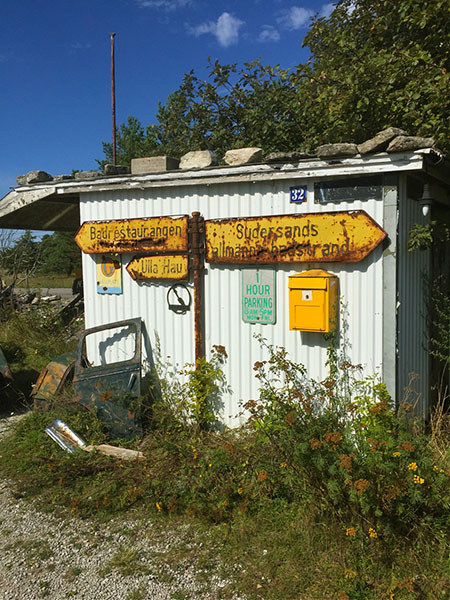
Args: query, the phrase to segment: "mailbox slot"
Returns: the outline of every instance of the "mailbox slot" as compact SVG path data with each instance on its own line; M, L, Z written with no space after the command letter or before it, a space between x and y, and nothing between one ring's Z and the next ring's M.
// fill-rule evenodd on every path
M322 270L309 270L289 277L289 330L295 330L326 333L335 330L337 326L338 306L338 280L337 276Z

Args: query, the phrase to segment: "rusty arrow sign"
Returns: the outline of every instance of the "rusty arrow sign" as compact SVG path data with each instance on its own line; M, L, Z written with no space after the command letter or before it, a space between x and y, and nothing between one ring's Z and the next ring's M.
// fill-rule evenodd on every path
M83 222L75 237L75 241L83 252L89 254L109 253L164 252L186 251L188 247L188 216L179 217L160 217L138 218L119 220Z
M364 210L270 216L226 219L205 221L206 251L206 261L212 263L262 264L306 262L358 262L365 258L386 237L386 233Z
M154 255L150 256L134 257L126 267L131 277L135 280L183 280L188 279L189 274L188 261L188 254L182 254L180 255Z

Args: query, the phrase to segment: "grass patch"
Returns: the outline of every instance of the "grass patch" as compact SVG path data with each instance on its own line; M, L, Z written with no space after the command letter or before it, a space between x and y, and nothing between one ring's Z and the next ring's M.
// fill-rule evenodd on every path
M102 570L102 574L106 574L114 570L118 570L123 577L126 577L139 574L146 574L150 573L149 566L143 562L143 552L134 548L122 546L118 550L104 570Z
M13 375L13 382L2 382L2 412L8 410L29 405L29 396L41 370L54 358L64 353L75 349L76 343L75 331L81 324L75 322L66 327L59 321L55 307L42 305L28 307L22 312L16 311L11 308L4 309L0 315L1 324L0 331L0 346Z
M18 280L22 282L20 286L21 289L40 289L44 291L50 288L72 288L74 277L72 276L54 275L48 274L50 275L38 275L30 276L26 283L25 277L19 275ZM13 276L5 274L3 278L6 284L9 285L13 282Z

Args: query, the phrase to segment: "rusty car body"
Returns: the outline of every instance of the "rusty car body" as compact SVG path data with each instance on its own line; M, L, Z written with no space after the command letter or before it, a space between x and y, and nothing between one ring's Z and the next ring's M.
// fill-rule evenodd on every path
M142 377L142 322L140 318L136 318L112 323L85 330L81 333L76 352L59 356L42 371L33 389L34 407L38 410L44 410L71 381L73 388L73 400L95 412L113 438L130 438L142 435L143 431L142 418L142 398L146 390L146 382ZM117 360L118 353L124 353L124 360Z

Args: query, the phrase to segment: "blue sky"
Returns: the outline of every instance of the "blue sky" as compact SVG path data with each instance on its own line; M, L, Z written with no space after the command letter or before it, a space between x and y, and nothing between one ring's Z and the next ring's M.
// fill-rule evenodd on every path
M16 176L35 169L42 169L54 175L97 168L95 158L103 158L101 141L110 141L111 134L110 33L115 31L116 77L116 117L118 125L133 114L145 125L153 121L159 100L164 103L168 95L180 85L184 73L194 68L197 75L204 77L208 56L223 63L248 61L259 58L265 63L290 67L307 59L308 51L300 47L314 13L328 15L333 4L307 0L62 0L0 0L0 116L1 120L0 169L0 197L4 196L15 183Z

